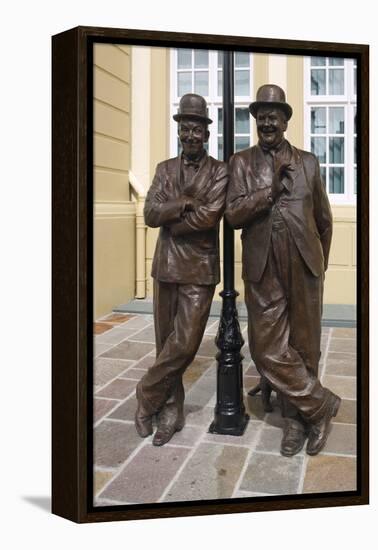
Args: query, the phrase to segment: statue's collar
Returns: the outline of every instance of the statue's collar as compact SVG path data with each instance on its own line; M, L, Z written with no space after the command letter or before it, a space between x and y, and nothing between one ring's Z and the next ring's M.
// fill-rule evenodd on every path
M284 151L289 144L287 140L284 137L281 142L275 147L268 147L265 145L260 141L258 143L259 146L265 154L271 153L269 154L275 155Z
M183 152L181 156L184 166L193 166L198 168L201 163L201 162L206 156L207 155L206 150L203 150L199 156L195 158L191 158L187 157Z

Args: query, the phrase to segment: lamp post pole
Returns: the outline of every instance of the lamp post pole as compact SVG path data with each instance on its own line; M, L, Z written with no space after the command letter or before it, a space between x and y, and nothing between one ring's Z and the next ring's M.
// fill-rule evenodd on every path
M217 399L214 414L214 419L209 428L210 433L224 434L239 436L243 434L249 419L245 411L243 396L242 356L240 350L244 343L239 326L236 304L236 298L238 294L234 287L234 231L224 218L223 223L223 262L224 288L220 295L222 299L222 310L216 342L219 351L216 356L217 362ZM224 161L228 162L234 151L234 55L232 51L223 52L223 139Z

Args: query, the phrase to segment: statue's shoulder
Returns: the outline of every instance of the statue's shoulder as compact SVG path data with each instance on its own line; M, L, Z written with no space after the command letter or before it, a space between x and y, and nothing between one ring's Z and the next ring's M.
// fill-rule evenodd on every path
M160 163L160 165L161 165L168 168L175 167L180 160L180 159L181 158L176 156L165 160Z
M256 147L255 145L251 147L240 151L236 153L230 158L230 162L236 162L240 161L243 163L247 163L251 162L251 159L255 156L257 149L257 145Z
M227 163L223 161L216 159L210 155L208 155L208 162L210 162L214 170L227 169Z
M305 172L309 180L316 176L319 172L319 162L317 157L311 152L299 149L292 147L293 153L298 165L301 162L305 170Z
M162 161L157 164L156 171L159 172L169 172L176 169L177 165L177 164L180 160L180 158L178 157L174 157Z
M293 151L294 155L296 155L303 161L307 163L312 164L317 163L317 158L312 152L300 149L294 146L291 146Z

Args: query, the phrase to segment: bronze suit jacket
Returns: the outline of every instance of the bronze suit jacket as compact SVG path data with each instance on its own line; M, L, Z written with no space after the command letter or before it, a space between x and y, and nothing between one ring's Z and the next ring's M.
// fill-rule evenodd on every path
M153 260L151 276L160 281L185 284L217 284L220 279L219 254L219 221L225 209L226 194L228 179L228 165L205 154L201 160L198 171L186 186L182 176L181 157L173 158L158 164L154 178L146 199L144 213L146 224L151 227L161 227ZM183 208L179 198L185 195L199 200L199 206L193 211L183 213ZM166 196L161 201L161 191ZM174 227L174 234L170 231Z
M289 176L282 179L285 189L279 196L274 207L269 199L273 173L260 146L255 146L234 155L230 161L230 181L227 198L226 219L235 228L242 228L242 279L256 282L260 280L266 264L271 238L273 209L278 208L304 261L314 276L320 276L327 267L332 234L332 214L327 194L321 179L318 159L311 153L299 150L286 141L282 150L282 160L290 161L293 168Z

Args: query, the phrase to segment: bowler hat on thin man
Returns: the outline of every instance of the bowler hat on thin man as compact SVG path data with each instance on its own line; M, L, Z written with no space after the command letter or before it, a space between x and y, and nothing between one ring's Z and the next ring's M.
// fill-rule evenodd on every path
M173 115L173 119L178 122L184 118L192 118L200 120L209 124L213 122L207 115L207 105L205 100L202 96L192 93L188 93L181 98L177 114Z
M291 117L293 112L291 106L286 102L286 98L285 93L283 89L276 85L270 84L265 84L260 87L257 92L256 97L256 101L251 103L249 106L250 113L256 118L257 112L259 107L266 106L278 107L282 109L285 113L288 121Z

